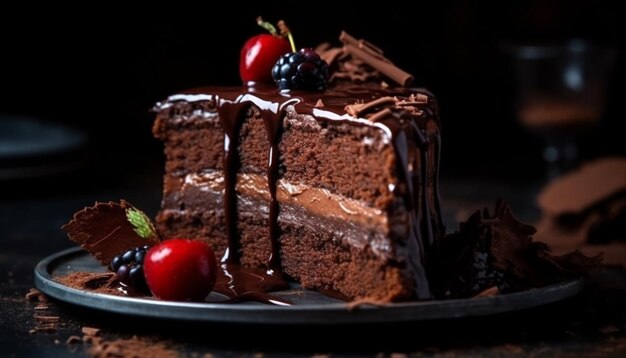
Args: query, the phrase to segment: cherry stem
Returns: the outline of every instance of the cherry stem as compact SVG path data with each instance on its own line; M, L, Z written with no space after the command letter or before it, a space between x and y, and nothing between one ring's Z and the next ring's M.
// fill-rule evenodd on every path
M290 30L286 24L283 20L280 20L277 25L280 30L282 36L286 36L288 39L293 52L296 52L296 48L294 40Z
M273 35L276 36L278 35L276 28L270 23L263 20L261 16L258 16L256 20L258 25L265 29Z

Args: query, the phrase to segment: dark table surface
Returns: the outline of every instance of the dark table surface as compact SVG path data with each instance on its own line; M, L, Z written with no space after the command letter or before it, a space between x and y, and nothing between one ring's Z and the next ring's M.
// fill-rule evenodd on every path
M160 168L156 165L133 175L124 174L123 179L112 173L95 177L86 175L1 182L0 211L0 357L44 357L89 356L91 344L79 342L71 344L65 343L71 335L83 336L81 329L86 326L100 328L103 342L137 337L141 342L159 343L182 356L202 357L221 356L285 357L290 356L319 356L436 357L475 356L484 357L517 356L549 357L558 356L626 356L626 271L618 267L601 267L592 273L582 294L554 304L524 311L479 318L459 319L396 324L366 324L343 326L327 325L319 327L216 324L195 324L134 318L91 310L52 300L45 303L46 309L35 309L40 304L25 297L33 286L33 268L43 257L74 246L59 228L79 209L96 201L127 199L150 214L156 213L161 197ZM491 205L499 195L508 199L519 217L530 220L537 217L531 203L537 187L529 184L493 181L444 179L445 207L451 221L468 214L483 205ZM35 318L42 315L60 317L55 330L48 332L31 332L42 323ZM454 229L457 225L451 222L448 229Z

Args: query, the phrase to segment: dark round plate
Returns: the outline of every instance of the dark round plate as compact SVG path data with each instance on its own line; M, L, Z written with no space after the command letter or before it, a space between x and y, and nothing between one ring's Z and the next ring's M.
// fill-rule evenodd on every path
M176 302L145 298L135 298L109 295L75 289L55 281L53 277L79 271L104 272L104 268L87 253L79 248L72 248L52 255L39 262L35 269L35 286L46 294L62 301L95 309L129 315L157 318L203 322L255 323L270 324L343 324L414 321L490 315L526 309L559 301L579 293L583 286L581 280L568 281L553 285L520 292L490 297L465 299L424 301L420 302L395 303L379 306L364 305L350 311L346 303L310 290L302 289L296 285L292 289L275 293L277 295L288 299L296 304L289 307L276 306L257 303L242 303L232 304Z

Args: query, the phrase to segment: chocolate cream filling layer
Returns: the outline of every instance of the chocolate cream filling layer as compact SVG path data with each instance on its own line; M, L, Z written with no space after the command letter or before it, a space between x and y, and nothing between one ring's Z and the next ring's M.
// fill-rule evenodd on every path
M277 198L280 204L295 206L299 206L313 214L343 220L377 230L387 231L387 217L379 209L368 207L364 203L335 194L326 189L312 187L302 184L293 184L279 178L277 185ZM270 197L266 176L255 174L239 173L237 177L237 192L241 195L260 200L269 201ZM190 186L222 194L224 190L224 178L221 171L212 171L206 173L198 174L194 173L186 175L183 182L183 190Z
M360 247L369 246L375 253L387 257L390 253L388 217L382 210L370 207L362 202L335 194L326 189L291 183L282 179L278 179L276 196L280 206L279 221L282 222L308 226L312 228L334 233L339 238L348 244ZM168 177L165 196L165 211L186 211L207 210L209 204L221 213L223 207L224 185L224 177L221 171L210 170L202 173L192 173L182 177ZM268 205L270 198L266 177L258 174L238 173L236 189L239 200L240 210L245 211L249 208L263 214L269 215ZM185 202L184 209L173 209L180 207L179 202Z

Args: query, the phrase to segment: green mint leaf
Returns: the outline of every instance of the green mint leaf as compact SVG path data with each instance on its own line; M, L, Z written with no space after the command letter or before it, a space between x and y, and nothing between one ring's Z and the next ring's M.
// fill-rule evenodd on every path
M126 211L127 220L129 221L134 228L134 231L141 237L146 239L152 237L158 237L156 230L152 222L145 213L137 209L133 208L127 208Z

